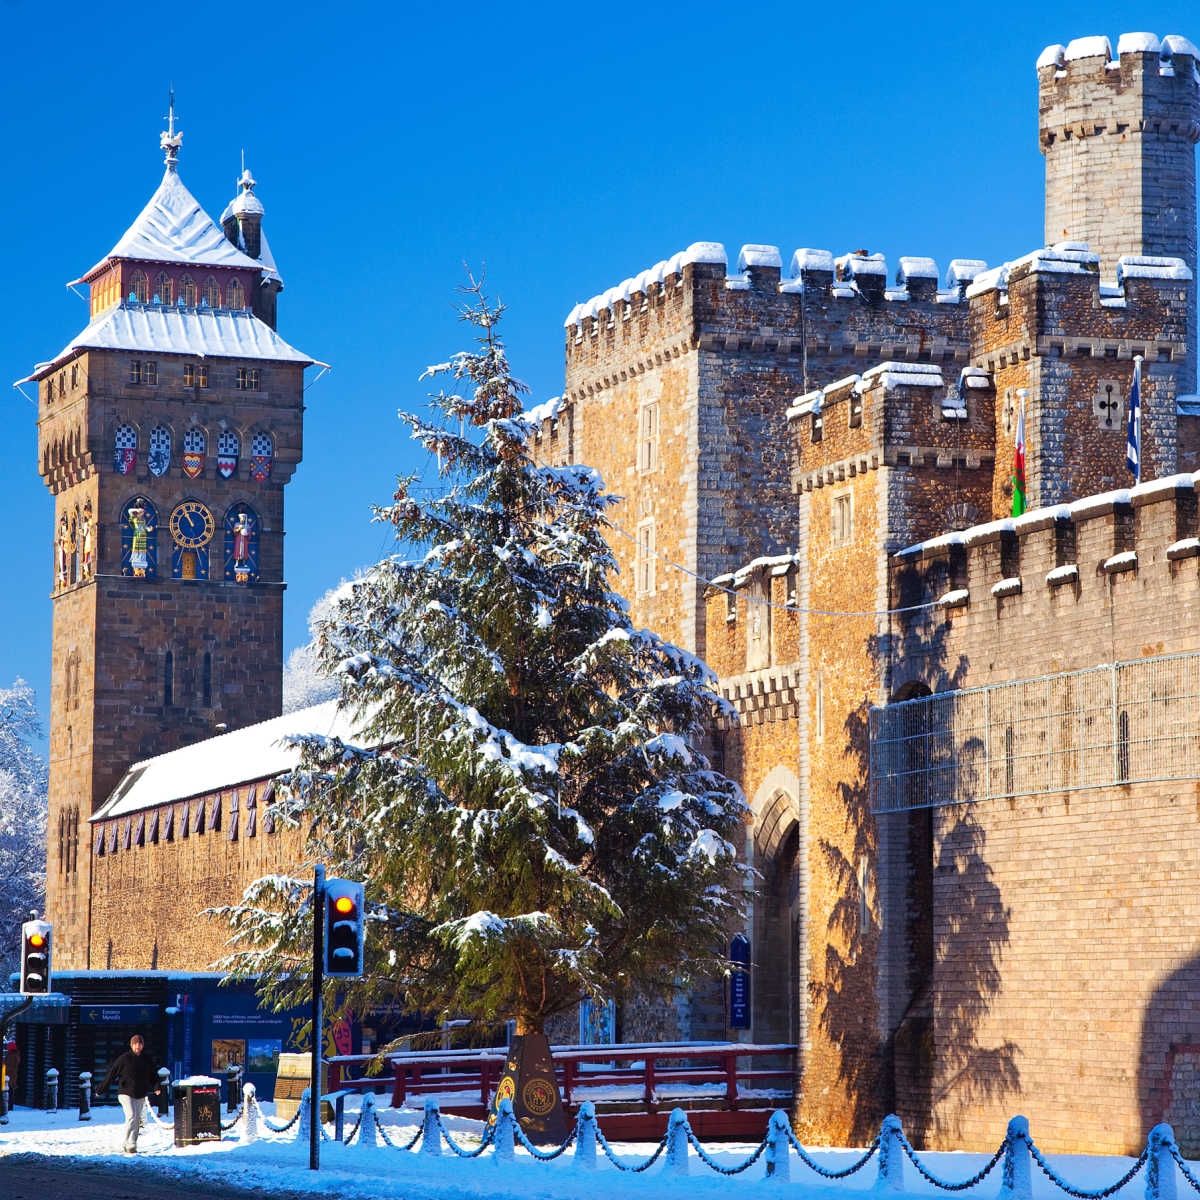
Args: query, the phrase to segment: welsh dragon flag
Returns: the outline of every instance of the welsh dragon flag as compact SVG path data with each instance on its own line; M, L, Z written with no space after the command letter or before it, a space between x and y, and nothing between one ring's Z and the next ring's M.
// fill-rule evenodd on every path
M1020 403L1016 431L1016 440L1012 478L1013 485L1012 514L1016 518L1027 511L1025 450L1025 392L1023 388L1020 393Z

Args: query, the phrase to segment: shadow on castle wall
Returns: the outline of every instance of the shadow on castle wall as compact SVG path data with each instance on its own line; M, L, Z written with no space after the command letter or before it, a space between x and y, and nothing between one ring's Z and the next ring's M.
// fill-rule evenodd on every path
M1196 955L1161 980L1153 993L1143 1013L1138 1059L1137 1092L1142 1128L1147 1131L1160 1122L1172 1124L1181 1152L1188 1158L1200 1156L1200 1009L1196 1006L1200 992L1200 953Z
M840 1053L840 1075L853 1106L853 1135L868 1137L885 1111L898 1112L913 1143L923 1145L934 1131L952 1135L957 1116L975 1105L1019 1090L1018 1048L1010 1039L993 1046L980 1043L979 1028L1001 987L1001 957L1009 941L1009 914L986 858L986 833L968 806L950 810L925 808L887 816L890 851L881 861L878 828L869 804L869 706L865 700L845 721L845 770L839 788L847 836L819 844L837 899L830 911L824 978L813 987L821 1028ZM967 677L968 660L963 656L948 664L947 622L921 614L869 639L872 661L892 674L895 699L960 688ZM869 1035L879 1027L877 1004L886 995L887 1030L881 1042ZM878 863L879 883L873 889L860 868L862 863ZM888 925L889 960L880 971L882 925ZM885 877L888 871L906 873L903 880ZM919 753L928 754L924 740L918 740Z

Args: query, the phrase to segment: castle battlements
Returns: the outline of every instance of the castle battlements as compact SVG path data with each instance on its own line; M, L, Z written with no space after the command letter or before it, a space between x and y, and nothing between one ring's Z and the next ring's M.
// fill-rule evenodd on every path
M972 357L975 364L991 369L1035 355L1054 356L1085 354L1127 360L1139 354L1155 362L1183 362L1188 354L1189 290L1194 273L1183 259L1173 256L1122 255L1116 262L1116 283L1101 282L1099 256L1081 242L1062 242L977 274L965 291L971 306Z
M785 412L798 454L792 480L795 491L807 491L837 483L883 465L946 468L976 468L994 458L994 389L988 373L977 367L944 370L936 364L884 361L860 375L854 374L798 398Z
M945 613L969 609L972 621L1029 617L1030 605L1049 602L1053 598L1085 602L1117 576L1140 580L1140 588L1157 592L1178 582L1181 595L1195 593L1195 567L1183 573L1184 561L1200 556L1197 491L1200 487L1200 472L1169 476L1126 489L1119 489L945 534L902 549L891 556L892 600L896 607L930 604ZM900 625L927 618L922 614L902 614Z
M928 257L902 256L894 276L882 255L856 251L836 258L828 250L803 248L793 253L785 276L782 255L777 246L753 244L742 247L731 272L723 245L704 241L574 307L566 320L567 397L573 400L642 373L690 350L807 358L811 378L820 383L844 373L852 361L901 360L967 362L967 286L987 264L975 259L954 259L940 287L938 265Z

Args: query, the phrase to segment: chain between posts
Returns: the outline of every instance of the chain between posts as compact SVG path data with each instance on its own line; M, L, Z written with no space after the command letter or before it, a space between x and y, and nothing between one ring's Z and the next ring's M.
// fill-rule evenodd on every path
M724 1176L733 1176L745 1171L759 1159L769 1145L769 1137L765 1137L756 1149L739 1165L732 1167L723 1167L710 1157L701 1143L692 1130L689 1123L685 1122L686 1138L696 1151L702 1162L711 1169Z
M879 1148L880 1138L876 1136L860 1159L844 1169L833 1170L822 1167L811 1158L789 1127L787 1131L788 1140L802 1162L812 1170L824 1178L835 1180L849 1177L866 1166Z
M491 1144L495 1136L495 1125L488 1126L478 1147L472 1151L465 1150L455 1142L446 1128L439 1110L435 1108L434 1112L438 1129L442 1137L453 1153L460 1158L469 1159L479 1157Z
M551 1161L562 1155L576 1140L579 1130L580 1119L577 1119L575 1127L569 1132L565 1141L554 1150L546 1152L541 1151L529 1140L518 1122L513 1120L516 1138L533 1157L541 1161Z
M424 1125L419 1125L415 1134L409 1142L402 1146L398 1146L392 1142L379 1118L378 1113L373 1111L376 1127L387 1146L404 1151L413 1149L420 1140L424 1131Z
M1075 1188L1055 1172L1045 1160L1031 1139L1026 1135L1024 1139L1029 1148L1031 1156L1045 1175L1060 1189L1077 1200L1103 1200L1120 1190L1136 1176L1149 1159L1149 1148L1144 1149L1139 1157L1125 1175L1115 1183L1105 1188L1097 1190L1085 1190Z
M243 1101L236 1110L231 1120L227 1123L220 1123L221 1132L227 1132L231 1130L235 1127L242 1115L245 1107L245 1101Z
M978 1184L990 1174L1000 1161L1008 1147L1009 1142L1007 1138L1002 1142L990 1161L973 1176L960 1182L952 1183L941 1179L931 1173L919 1160L914 1149L902 1132L899 1140L904 1153L923 1177L937 1188L948 1191L964 1191Z

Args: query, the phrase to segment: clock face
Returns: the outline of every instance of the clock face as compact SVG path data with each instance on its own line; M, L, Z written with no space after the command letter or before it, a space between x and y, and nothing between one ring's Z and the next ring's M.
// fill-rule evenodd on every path
M197 501L184 501L172 512L170 520L170 529L174 542L184 549L194 550L203 548L211 541L215 526L214 519L209 509L203 504Z

